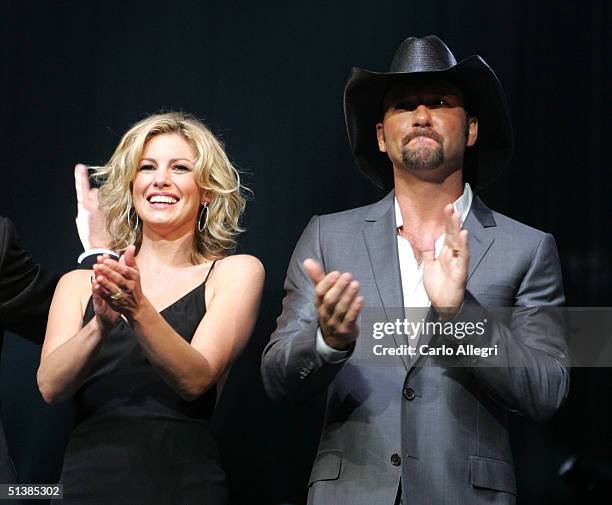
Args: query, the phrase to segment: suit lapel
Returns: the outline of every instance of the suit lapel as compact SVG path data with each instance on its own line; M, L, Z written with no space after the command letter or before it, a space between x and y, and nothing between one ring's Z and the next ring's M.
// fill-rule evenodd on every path
M469 234L470 259L468 270L468 281L490 248L494 241L493 234L488 231L487 228L497 226L493 216L489 208L476 195L472 201L472 206L464 224L463 228L468 230Z
M399 256L397 250L397 228L395 224L395 216L393 204L394 193L392 191L385 199L380 201L366 219L363 230L363 235L379 297L388 320L391 316L389 309L403 306L404 302L402 294L402 283L399 265Z
M392 322L398 317L404 317L397 313L404 306L397 242L397 231L394 208L394 192L392 192L377 204L373 206L371 211L366 218L362 232L375 282L386 320ZM394 340L397 347L403 344L394 334ZM409 363L409 357L401 356L405 366Z

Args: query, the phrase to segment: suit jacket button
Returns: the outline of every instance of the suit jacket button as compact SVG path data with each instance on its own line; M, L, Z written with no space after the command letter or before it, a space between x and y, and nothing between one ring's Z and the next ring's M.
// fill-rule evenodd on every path
M403 392L404 397L408 400L410 400L410 401L414 399L416 395L414 390L412 388L408 387L406 387Z
M400 466L401 462L401 457L396 453L391 456L391 461L392 465L396 466Z

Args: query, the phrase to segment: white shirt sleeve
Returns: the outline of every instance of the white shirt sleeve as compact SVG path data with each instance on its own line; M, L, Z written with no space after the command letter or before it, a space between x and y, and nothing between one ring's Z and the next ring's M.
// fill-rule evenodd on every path
M317 328L316 343L316 350L318 354L322 357L325 362L332 364L336 364L346 360L352 354L353 348L346 350L339 350L332 347L327 344L324 339L320 328Z

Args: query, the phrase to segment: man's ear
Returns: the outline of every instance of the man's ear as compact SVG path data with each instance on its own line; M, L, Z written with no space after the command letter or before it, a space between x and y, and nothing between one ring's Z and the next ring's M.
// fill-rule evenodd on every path
M469 118L468 119L467 136L466 143L466 147L472 147L476 142L478 134L478 118L474 116Z
M378 147L381 152L386 152L386 145L384 131L383 123L382 122L376 124L376 130Z

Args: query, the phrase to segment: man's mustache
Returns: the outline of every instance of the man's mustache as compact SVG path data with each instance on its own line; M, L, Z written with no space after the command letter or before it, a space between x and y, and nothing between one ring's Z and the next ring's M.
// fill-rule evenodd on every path
M432 130L424 129L414 129L403 138L402 143L403 146L407 145L412 139L419 137L426 137L430 138L434 140L440 144L442 144L443 140L442 136L436 132Z

